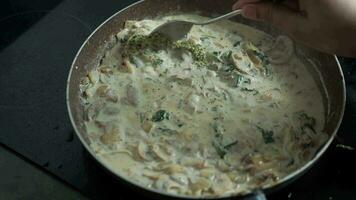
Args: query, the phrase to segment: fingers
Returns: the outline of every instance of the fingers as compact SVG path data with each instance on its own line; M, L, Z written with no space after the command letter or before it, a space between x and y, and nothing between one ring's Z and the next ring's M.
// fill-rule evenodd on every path
M242 7L248 4L260 2L262 0L240 0L236 2L233 6L233 10L241 9Z
M251 4L263 1L261 0L240 0L236 2L233 6L233 10L241 9L244 6L248 4ZM282 5L286 5L285 6L297 11L299 10L299 4L298 0L286 0L282 2Z
M293 36L296 36L300 34L307 24L305 18L298 13L293 10L282 5L279 5L268 2L264 2L262 3L248 4L243 7L243 16L250 19L259 21L263 21L271 24L277 28Z
M297 0L287 0L285 1L281 4L295 11L299 11L300 10L299 3Z

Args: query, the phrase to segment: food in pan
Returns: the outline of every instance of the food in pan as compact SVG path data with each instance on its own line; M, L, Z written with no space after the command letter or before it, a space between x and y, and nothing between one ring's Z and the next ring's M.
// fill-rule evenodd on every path
M255 189L271 186L312 159L318 149L324 144L328 137L323 131L325 120L321 92L304 64L295 54L292 41L287 37L283 36L276 38L247 26L229 21L205 26L194 26L186 38L179 41L171 41L163 35L148 35L154 28L166 21L174 19L196 20L205 18L197 15L175 15L152 20L127 21L124 29L116 35L117 44L105 54L99 65L89 72L81 82L82 102L85 109L85 127L93 150L112 170L142 186L173 194L209 197L249 192Z

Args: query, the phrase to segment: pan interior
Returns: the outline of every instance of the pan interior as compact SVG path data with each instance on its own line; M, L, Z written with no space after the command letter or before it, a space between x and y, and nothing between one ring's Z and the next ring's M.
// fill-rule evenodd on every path
M194 1L189 3L182 1L171 1L168 3L165 1L146 1L130 8L123 12L119 13L104 24L94 33L84 45L74 62L72 71L69 79L68 96L70 113L77 132L87 148L91 140L88 140L83 122L83 115L84 111L81 105L79 90L80 81L85 77L89 70L98 66L101 59L105 51L112 48L116 41L115 34L121 30L125 21L129 19L143 19L153 17L146 9L148 7L159 10L158 15L167 15L176 12L191 12L199 11L203 14L210 13L224 13L230 9L228 1L222 3L220 2L211 7L214 1ZM323 102L324 106L328 111L325 113L326 117L325 131L329 134L331 140L339 124L340 119L343 113L344 97L344 88L342 75L338 65L335 61L334 57L319 53L301 46L296 47L299 57L305 57L304 62L310 63L310 61L315 62L314 66L309 64L310 68L309 71L313 76L324 95ZM240 18L236 18L235 20L256 28L274 36L279 35L277 31L263 25L244 20ZM91 153L95 154L88 148ZM104 166L108 167L105 163Z

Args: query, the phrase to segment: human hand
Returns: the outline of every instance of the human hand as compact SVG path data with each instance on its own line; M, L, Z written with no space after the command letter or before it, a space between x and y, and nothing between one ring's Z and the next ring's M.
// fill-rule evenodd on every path
M356 0L287 0L282 3L274 3L262 0L239 0L233 7L233 9L243 9L243 16L250 19L267 22L284 32L297 41L314 48L328 53L341 55L345 56L356 57Z

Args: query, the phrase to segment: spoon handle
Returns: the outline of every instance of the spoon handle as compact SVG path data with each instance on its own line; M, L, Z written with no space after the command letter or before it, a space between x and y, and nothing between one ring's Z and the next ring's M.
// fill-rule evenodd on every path
M217 21L218 21L231 18L238 15L242 14L242 9L239 9L234 11L218 17L216 18L214 18L205 22L201 22L201 23L196 22L193 24L198 25L205 25L213 23ZM286 0L272 0L273 3L281 3L285 1Z
M243 10L239 9L221 16L212 19L201 23L195 23L193 24L200 25L205 25L213 23L217 21L224 20L224 19L228 19L241 14L243 12L241 11Z

